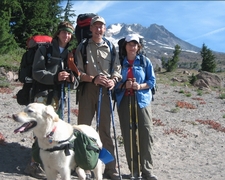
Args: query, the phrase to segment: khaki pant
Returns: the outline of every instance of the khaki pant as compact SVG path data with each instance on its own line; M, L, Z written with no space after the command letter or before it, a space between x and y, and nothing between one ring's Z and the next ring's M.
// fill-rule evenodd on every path
M132 148L133 152L133 163L134 167L133 171L136 175L138 172L138 157L136 140L136 136L135 132L136 128L135 121L136 121L135 114L135 103L134 96L131 96L131 105L132 119L132 123L130 124L130 117L129 100L129 96L124 96L118 109L118 113L120 122L121 130L124 142L125 151L126 153L126 157L129 169L131 170L131 148ZM138 124L139 138L140 156L141 172L148 176L148 175L152 174L153 168L152 154L152 150L153 138L152 140L153 127L152 118L151 107L150 105L141 109L137 104L138 118ZM130 125L132 126L132 147L131 147L130 138Z
M99 90L100 86L97 86L92 83L85 83L84 86L83 91L79 93L79 109L78 120L78 124L84 124L91 125L95 114L98 110L98 106ZM111 115L110 117L111 112L110 107L110 103L107 89L103 87L102 90L102 97L100 113L99 132L100 137L103 144L103 147L107 149L114 157L116 159L115 157L113 141L112 141L110 129L111 129ZM105 169L108 170L115 169L116 165L116 160L115 160L111 162L107 164L106 163Z

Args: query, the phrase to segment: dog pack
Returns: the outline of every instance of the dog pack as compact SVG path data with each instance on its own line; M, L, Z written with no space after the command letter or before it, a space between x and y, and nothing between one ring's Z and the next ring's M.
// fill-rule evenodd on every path
M31 83L33 82L32 75L32 66L36 50L40 47L43 46L45 46L47 50L47 53L45 54L51 54L52 49L51 46L52 37L45 35L36 35L27 39L26 43L27 47L27 49L26 51L23 55L21 60L19 69L18 74L18 79L23 85L22 89L18 91L17 96L17 100L18 104L23 105L27 105L31 102L32 102L31 92L33 84Z
M89 137L84 133L78 130L74 130L74 134L76 138L74 142L75 160L76 164L83 169L86 170L94 169L96 166L98 161L100 150L95 139Z

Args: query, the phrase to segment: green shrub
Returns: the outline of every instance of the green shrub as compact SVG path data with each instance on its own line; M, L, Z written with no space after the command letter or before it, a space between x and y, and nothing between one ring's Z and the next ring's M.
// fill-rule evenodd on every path
M172 113L178 113L180 109L180 108L177 107L172 109L169 111Z
M185 94L187 98L188 97L191 97L191 93L189 92Z
M221 99L225 99L225 93L221 93L219 97Z
M189 77L189 83L193 85L196 81L197 79L197 78L193 73L192 76Z
M197 95L200 96L202 96L203 92L202 90L198 89L197 91Z
M178 92L183 94L184 92L184 90L181 90Z

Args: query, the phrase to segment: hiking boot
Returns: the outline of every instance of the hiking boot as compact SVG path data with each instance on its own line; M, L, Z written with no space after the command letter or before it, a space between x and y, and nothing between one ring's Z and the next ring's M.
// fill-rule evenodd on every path
M119 175L115 169L111 169L109 170L105 170L104 175L103 174L104 178L109 179L116 180L120 180L121 179Z
M24 171L26 174L38 179L42 179L46 178L45 172L44 171L39 163L33 162L35 163L29 163L25 169Z
M157 180L157 176L153 175L154 174L148 175L146 175L142 173L142 178L146 180Z

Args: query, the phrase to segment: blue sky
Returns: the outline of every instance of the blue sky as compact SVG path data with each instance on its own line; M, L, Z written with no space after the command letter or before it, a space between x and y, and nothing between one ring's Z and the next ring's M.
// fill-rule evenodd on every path
M136 23L140 24L145 27L149 27L151 24L155 24L162 25L169 31L179 38L191 44L201 48L204 42L208 48L214 51L223 52L225 53L225 1L72 1L76 16L82 13L96 13L101 16L105 18L107 26L116 23L136 24ZM67 2L65 1L63 4Z

